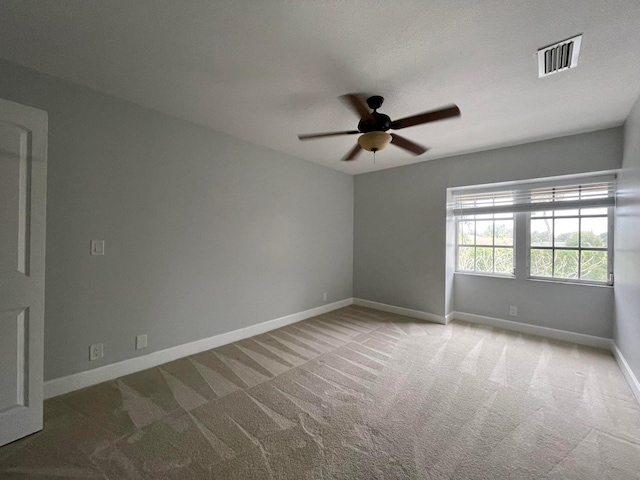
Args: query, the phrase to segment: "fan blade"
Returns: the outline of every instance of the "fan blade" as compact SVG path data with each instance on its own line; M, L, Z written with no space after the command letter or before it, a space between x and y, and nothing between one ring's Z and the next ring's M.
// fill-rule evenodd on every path
M437 110L426 112L391 122L391 129L395 130L440 120L448 118L460 116L460 109L455 105L454 105Z
M371 112L366 103L363 94L347 94L339 97L340 99L362 119L368 118L371 116Z
M299 140L303 141L313 139L327 137L345 135L359 134L360 132L357 130L352 130L348 131L328 132L323 133L313 134L306 134L298 135Z
M362 148L358 142L354 147L346 156L341 159L344 161L349 161L353 160L361 153L362 149Z
M395 134L391 134L392 139L391 143L410 152L415 155L420 155L428 150L428 149L409 140L399 135Z

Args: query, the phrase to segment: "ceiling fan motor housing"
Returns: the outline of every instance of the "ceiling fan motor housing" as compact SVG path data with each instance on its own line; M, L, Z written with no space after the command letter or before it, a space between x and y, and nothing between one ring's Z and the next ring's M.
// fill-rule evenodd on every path
M358 125L358 130L363 133L374 131L381 131L383 132L389 130L391 126L391 120L389 116L376 112L372 112L370 117L368 118L361 119Z

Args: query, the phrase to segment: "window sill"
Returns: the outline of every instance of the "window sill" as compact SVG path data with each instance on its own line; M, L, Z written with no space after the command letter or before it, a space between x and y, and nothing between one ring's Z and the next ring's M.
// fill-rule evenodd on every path
M505 274L484 273L474 272L459 271L455 271L454 274L456 275L460 275L476 277L486 277L502 279L515 279L515 275Z
M561 284L577 286L581 286L607 288L612 288L615 286L605 283L599 283L583 282L567 280L535 277L527 277L526 280L529 281L546 283Z
M523 280L529 281L545 283L560 284L577 286L581 286L607 288L614 288L614 285L603 283L580 282L568 280L542 278L538 277L528 277ZM458 275L474 277L485 277L501 279L514 280L516 279L515 275L511 275L482 273L457 271L453 274Z

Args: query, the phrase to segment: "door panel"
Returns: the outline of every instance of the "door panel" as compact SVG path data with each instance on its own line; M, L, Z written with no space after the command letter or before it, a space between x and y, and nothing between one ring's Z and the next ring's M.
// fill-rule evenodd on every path
M42 429L45 255L47 112L0 99L0 446Z
M3 207L0 211L0 246L0 271L7 272L14 270L26 275L28 274L28 226L29 222L28 209L30 166L28 151L28 132L17 125L0 122L0 203Z
M26 382L28 375L26 370L28 358L27 346L28 334L28 309L13 310L0 313L0 366L0 383L3 387L0 391L0 412L5 412L10 409L28 405L28 386Z

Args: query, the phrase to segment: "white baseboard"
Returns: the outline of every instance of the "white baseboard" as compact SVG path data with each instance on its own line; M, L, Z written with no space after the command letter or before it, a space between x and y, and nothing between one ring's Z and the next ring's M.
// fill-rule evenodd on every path
M628 363L613 340L611 343L611 349L614 356L618 365L637 400L640 404L640 382L631 369Z
M445 324L454 319L496 327L611 350L629 386L640 403L640 383L615 343L610 339L571 332L461 312L451 312L445 317L429 313L356 298L350 298L329 304L221 334L123 361L44 382L44 399L50 398L160 365L181 358L257 335L338 309L353 304L441 324Z
M610 350L611 348L612 340L607 338L594 336L556 329L517 322L497 318L478 315L461 312L452 312L448 316L453 319L491 326L495 327L549 338L564 341Z
M44 399L50 398L150 368L181 358L247 338L263 333L354 304L353 297L343 300L286 316L192 342L108 365L47 381L44 384Z
M441 324L446 324L445 317L427 312L419 311L406 308L389 305L372 301L356 298L353 299L353 304L379 310L428 321Z

